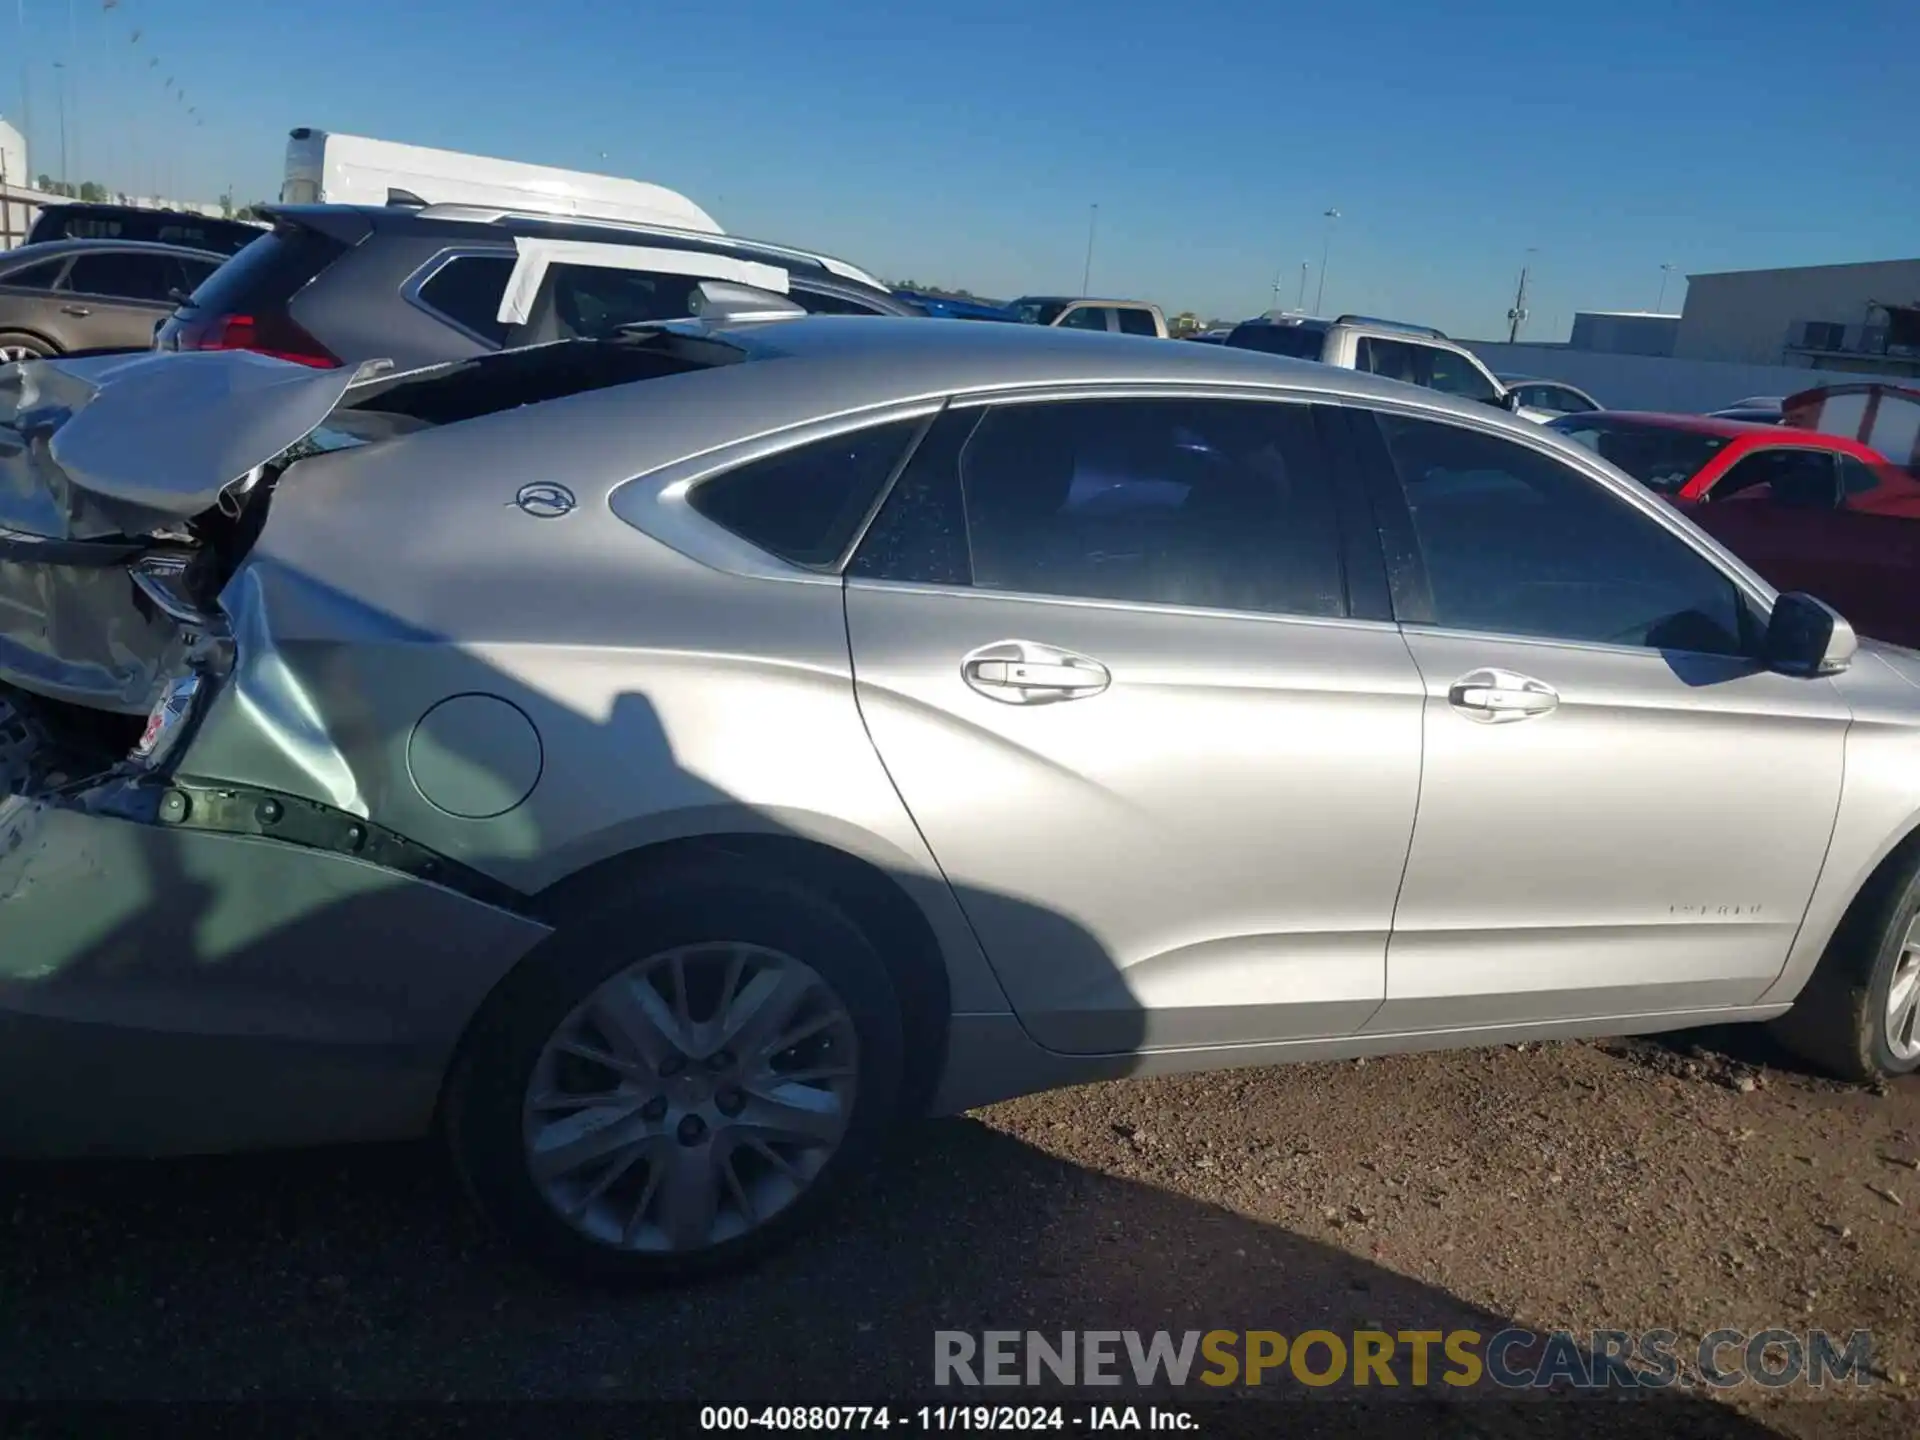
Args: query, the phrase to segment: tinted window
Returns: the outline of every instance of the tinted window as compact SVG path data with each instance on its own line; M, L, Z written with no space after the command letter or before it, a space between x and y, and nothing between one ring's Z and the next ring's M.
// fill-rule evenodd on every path
M0 284L29 289L51 289L58 278L66 259L60 258L21 267L0 276Z
M292 296L348 249L343 243L302 226L287 224L260 236L217 270L193 293L192 306L224 313L256 315L282 310Z
M1574 392L1562 386L1546 384L1516 386L1521 406L1560 415L1586 412L1594 409Z
M795 287L790 292L789 298L810 313L821 314L874 315L894 313L888 310L853 299L833 294L813 293Z
M848 576L923 584L965 586L971 584L971 563L959 474L960 457L983 412L969 409L948 412L936 419L891 490L847 571Z
M568 264L551 265L548 274L556 317L569 332L581 335L605 334L623 325L660 320L685 319L690 315L692 298L701 277Z
M1574 469L1520 444L1460 427L1382 415L1379 419L1402 484L1431 595L1431 624L1463 630L1724 654L1745 653L1746 612L1735 585L1684 541Z
M265 233L263 229L242 222L126 207L104 206L48 207L34 224L30 237L34 242L64 238L152 241L232 254Z
M442 264L417 291L421 303L468 330L496 344L503 343L510 327L497 318L501 298L516 261L512 255L457 256Z
M689 494L689 503L702 514L759 547L801 566L829 566L838 562L922 422L907 420L865 429L791 449L701 482Z
M73 292L148 301L167 301L176 281L172 258L163 254L124 252L81 254L74 259L62 288Z
M1499 392L1489 377L1465 355L1453 350L1431 346L1415 346L1427 367L1427 384L1436 391L1475 401L1491 402L1499 398Z
M1010 303L1008 307L1020 322L1050 326L1065 308L1065 302L1036 300L1023 298Z
M1843 489L1846 495L1853 496L1864 494L1879 488L1880 478L1871 467L1854 457L1842 455L1838 457L1838 465Z
M1102 307L1082 306L1068 312L1057 324L1062 328L1072 328L1101 331L1108 330L1108 311Z
M1815 450L1782 448L1757 451L1736 461L1708 492L1708 498L1714 502L1738 499L1761 500L1792 508L1835 509L1840 501L1839 479L1832 452Z
M1729 437L1628 421L1568 418L1551 422L1549 427L1591 450L1639 482L1660 494L1676 494L1730 442Z
M218 267L214 262L204 261L188 258L182 258L176 262L178 267L178 275L177 284L182 294L190 294L208 279Z
M1118 308L1116 311L1121 331L1128 334L1157 337L1159 333L1150 311L1134 308Z
M1013 592L1308 615L1344 614L1344 597L1336 527L1307 409L1277 404L1173 400L1005 406L988 413L964 448L961 472L974 585Z
M1293 358L1319 361L1323 353L1326 330L1318 327L1251 322L1235 327L1227 336L1225 344L1238 348L1246 348Z

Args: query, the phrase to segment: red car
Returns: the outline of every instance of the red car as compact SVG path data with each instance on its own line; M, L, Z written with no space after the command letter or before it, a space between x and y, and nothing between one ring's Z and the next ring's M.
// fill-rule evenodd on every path
M1778 589L1810 592L1837 608L1861 634L1920 649L1920 523L1920 480L1854 439L1812 431L1686 415L1625 412L1597 412L1559 418L1549 427L1579 442L1682 509Z

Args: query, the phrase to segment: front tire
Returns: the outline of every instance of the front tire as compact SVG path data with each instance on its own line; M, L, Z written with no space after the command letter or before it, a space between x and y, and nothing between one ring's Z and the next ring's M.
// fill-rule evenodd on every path
M642 1283L691 1279L743 1267L796 1236L876 1154L896 1120L904 1066L900 1009L885 966L856 924L824 899L782 878L681 869L562 926L502 985L475 1022L450 1077L443 1114L456 1165L473 1199L516 1245L537 1258L589 1279Z
M1793 1053L1843 1079L1861 1082L1920 1070L1920 864L1911 856L1904 865L1877 880L1847 914L1794 1008L1772 1024L1776 1035Z

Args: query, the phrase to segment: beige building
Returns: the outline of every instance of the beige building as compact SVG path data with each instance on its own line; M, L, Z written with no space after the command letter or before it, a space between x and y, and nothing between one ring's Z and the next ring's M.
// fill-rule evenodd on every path
M1672 353L1675 357L1878 374L1920 374L1920 259L1691 275Z

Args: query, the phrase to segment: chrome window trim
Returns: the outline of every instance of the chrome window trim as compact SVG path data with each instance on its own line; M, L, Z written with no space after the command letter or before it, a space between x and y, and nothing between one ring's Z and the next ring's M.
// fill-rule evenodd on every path
M469 244L449 246L437 252L416 269L400 286L402 299L435 321L452 329L490 350L500 350L504 343L483 335L424 300L420 292L448 263L461 258L497 258L506 260L510 267L516 262L518 253L511 243L504 246L497 244Z
M769 553L701 514L690 502L690 493L696 485L740 467L814 442L900 421L929 419L943 409L944 397L935 396L854 409L737 439L620 482L607 495L607 506L618 519L685 556L714 569L742 577L841 585L840 572L809 569Z

